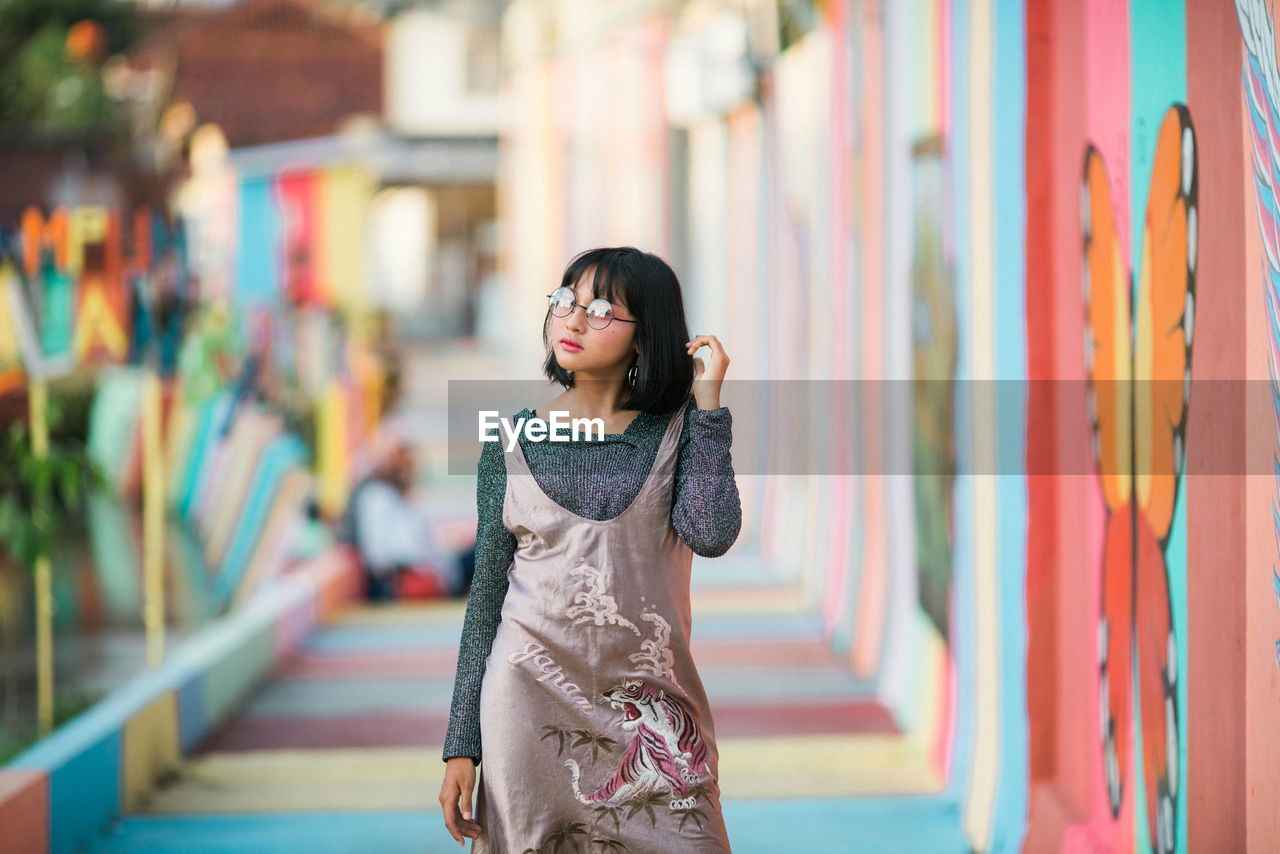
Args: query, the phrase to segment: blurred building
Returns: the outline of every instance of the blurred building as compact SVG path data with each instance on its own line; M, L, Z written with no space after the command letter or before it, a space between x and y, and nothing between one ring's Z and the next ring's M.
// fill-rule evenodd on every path
M185 158L198 189L188 183L173 199L199 231L228 238L204 254L223 269L209 271L211 281L235 281L239 296L343 294L343 299L321 301L389 310L409 335L468 338L481 330L478 305L492 292L499 105L499 3L364 3L315 0L243 0L237 3L182 3L151 10L152 30L129 60L130 73L149 77L155 102L138 112L151 132L138 142L159 170ZM192 142L208 138L213 126L222 137L212 156L193 151ZM208 190L208 174L221 175L234 186L224 192ZM232 216L234 223L220 228L202 228L198 223ZM237 198L233 217L225 208L230 197Z
M718 0L625 0L611 4L582 0L514 0L507 9L503 30L512 111L505 129L500 194L505 238L501 255L508 267L508 303L521 309L508 315L513 367L541 359L542 348L527 320L573 254L598 245L632 245L666 258L682 281L692 333L723 332L706 325L725 316L720 301L757 292L761 300L744 302L739 315L757 336L772 279L767 262L769 220L767 119L761 82L771 80L771 65L779 50L780 15L777 3ZM765 369L763 351L734 355L747 377Z

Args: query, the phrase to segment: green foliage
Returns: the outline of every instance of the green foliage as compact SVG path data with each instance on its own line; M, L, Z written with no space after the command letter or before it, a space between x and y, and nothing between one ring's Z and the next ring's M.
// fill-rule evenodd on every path
M233 382L248 347L244 331L237 323L232 309L222 304L208 304L200 307L191 315L189 329L183 338L179 351L177 367L185 400L194 407L214 397Z
M784 51L800 40L811 31L821 25L822 4L816 0L778 0L779 48Z
M51 555L53 537L61 520L80 510L90 490L107 488L109 482L104 471L91 459L82 443L50 438L47 456L37 457L32 450L29 429L25 422L15 420L0 439L0 548L6 551L20 564L32 569L39 557ZM47 411L50 433L62 414L51 400Z
M54 699L54 728L58 727L76 717L93 706L105 695L100 692L92 692L81 689L62 689ZM33 720L22 727L9 721L4 729L0 731L0 767L36 743L41 737Z
M88 19L103 27L108 53L120 52L136 39L137 17L131 5L103 0L0 0L0 126L6 133L30 137L107 136L123 138L128 124L122 110L105 92L99 69L66 52L67 31L77 22Z

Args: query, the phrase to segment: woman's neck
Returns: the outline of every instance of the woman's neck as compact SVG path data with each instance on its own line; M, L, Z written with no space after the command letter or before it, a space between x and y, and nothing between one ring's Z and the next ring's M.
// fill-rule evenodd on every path
M569 419L584 418L601 420L605 426L605 433L611 434L624 432L626 427L639 415L639 410L620 409L617 405L621 398L621 389L609 390L602 388L587 396L573 394L577 389L567 391L563 394L542 407L542 411L533 410L535 417L547 419L552 411L567 412Z

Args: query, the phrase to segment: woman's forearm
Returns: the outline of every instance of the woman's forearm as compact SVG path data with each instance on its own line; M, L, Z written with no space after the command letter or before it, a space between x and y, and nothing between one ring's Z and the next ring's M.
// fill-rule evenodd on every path
M469 756L478 762L481 755L480 692L486 661L491 651L508 585L508 574L516 547L516 539L503 525L501 517L506 478L501 449L494 443L486 443L478 466L477 495L478 515L475 570L463 623L452 699L443 755L444 760L457 756Z
M695 553L707 557L717 557L727 552L737 539L741 525L740 497L731 461L732 417L726 406L711 410L691 408L687 411L676 475L672 523L678 535Z

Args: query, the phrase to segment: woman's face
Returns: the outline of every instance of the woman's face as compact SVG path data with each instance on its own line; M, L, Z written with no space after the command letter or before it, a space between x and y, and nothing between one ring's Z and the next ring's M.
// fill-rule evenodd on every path
M615 321L603 329L595 329L588 324L585 311L575 306L569 315L561 318L552 313L550 320L549 338L559 365L567 371L603 376L624 375L635 355L634 343L637 324ZM594 272L588 269L575 285L575 302L585 306L594 299L591 285ZM635 320L627 306L616 301L611 301L614 317L626 320Z

